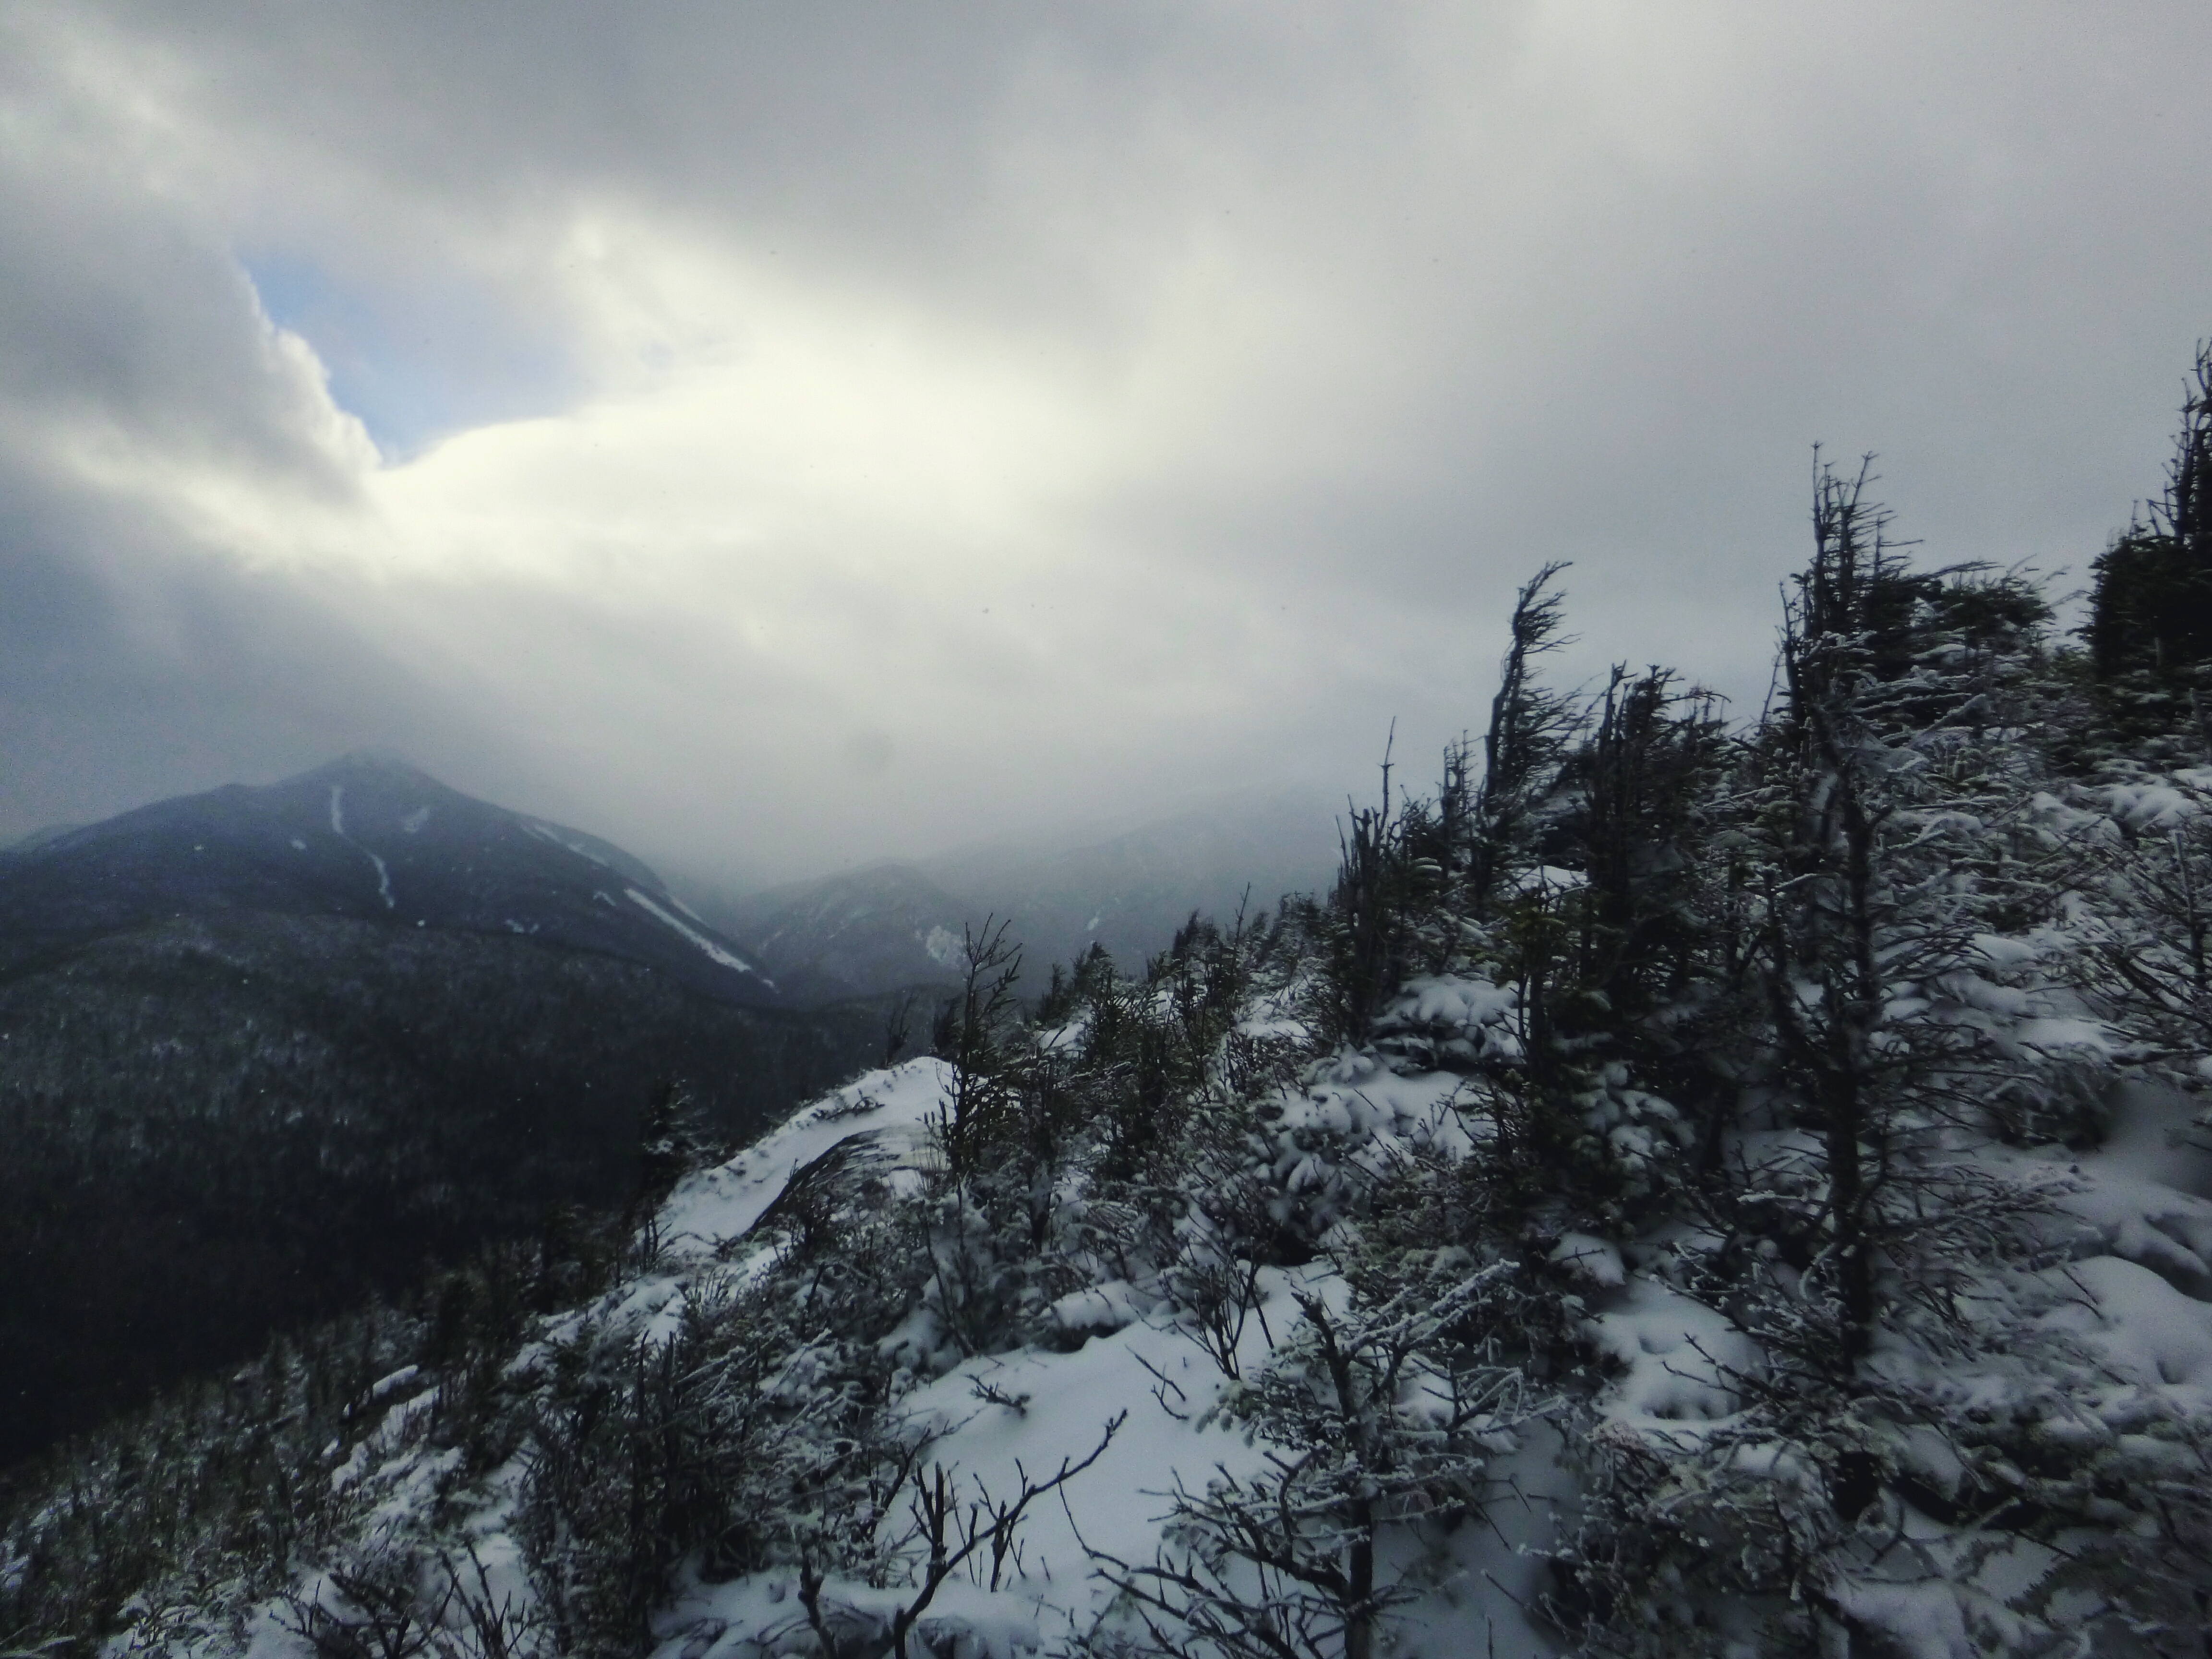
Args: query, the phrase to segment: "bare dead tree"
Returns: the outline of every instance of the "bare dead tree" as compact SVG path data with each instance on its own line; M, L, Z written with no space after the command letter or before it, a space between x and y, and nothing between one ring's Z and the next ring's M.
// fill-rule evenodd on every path
M994 1498L979 1480L967 1496L954 1472L940 1463L924 1468L917 1458L900 1470L900 1485L907 1498L908 1527L886 1553L890 1557L921 1556L912 1591L888 1617L863 1612L836 1600L820 1562L802 1560L798 1589L806 1626L820 1645L823 1659L860 1659L860 1656L886 1654L908 1659L910 1639L945 1583L964 1574L986 1589L997 1589L1019 1565L1019 1526L1037 1500L1056 1494L1102 1457L1127 1419L1126 1410L1108 1421L1097 1445L1080 1460L1066 1456L1051 1475L1035 1478L1017 1462L1018 1494L1006 1499Z

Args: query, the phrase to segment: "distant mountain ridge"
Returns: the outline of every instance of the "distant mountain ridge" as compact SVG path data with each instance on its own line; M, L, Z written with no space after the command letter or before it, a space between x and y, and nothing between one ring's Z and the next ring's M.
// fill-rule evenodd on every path
M1268 913L1283 896L1325 888L1338 861L1331 810L1320 798L1263 795L1178 815L1107 838L1066 848L1031 843L975 848L915 862L890 861L699 906L778 982L799 999L872 994L957 980L964 933L992 919L1006 921L1036 975L1100 945L1127 969L1140 969L1194 911L1228 924L1241 908Z
M404 1289L431 1259L455 1261L489 1240L528 1237L554 1206L617 1206L636 1188L641 1114L663 1083L689 1080L709 1133L750 1137L802 1099L885 1057L897 998L957 984L966 932L995 915L1027 948L1025 990L1095 942L1138 967L1194 908L1228 916L1249 884L1255 908L1327 878L1328 816L1309 810L1296 819L1304 842L1249 806L1159 823L1082 848L1003 848L845 872L726 905L689 908L648 865L600 837L468 797L402 762L359 753L266 787L234 786L151 804L93 825L50 829L0 853L0 1158L9 1194L0 1219L0 1468L192 1371L229 1364L277 1328Z
M651 868L619 848L589 834L477 800L398 761L359 753L264 787L237 785L155 803L98 823L42 836L0 854L0 973L97 939L181 916L247 911L520 936L647 965L718 999L755 1006L784 1006L788 1000L728 939L689 910Z
M798 1000L827 1000L903 990L951 981L961 971L963 929L980 915L967 901L940 888L911 864L886 862L816 880L790 884L720 908L703 905L787 992Z
M69 822L42 826L4 847L0 848L0 860L12 854L29 854L86 826L79 823Z
M1106 838L1065 847L1016 844L955 852L921 861L920 869L938 884L1013 919L1012 930L1042 961L1065 961L1097 944L1132 972L1170 945L1175 933L1194 911L1227 926L1240 910L1271 913L1283 896L1325 890L1339 864L1334 819L1344 803L1312 793L1242 796L1160 819Z

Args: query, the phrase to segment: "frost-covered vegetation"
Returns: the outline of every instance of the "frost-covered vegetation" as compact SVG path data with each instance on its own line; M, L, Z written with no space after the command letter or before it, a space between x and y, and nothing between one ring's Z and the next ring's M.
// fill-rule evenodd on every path
M2212 1168L2195 1099L2212 1068L2212 766L2199 698L2212 640L2212 558L2192 482L2212 445L2212 404L2197 397L2166 501L2100 563L2094 658L2064 649L2038 589L2019 573L1908 568L1855 477L1819 476L1813 554L1787 605L1773 707L1747 723L1656 669L1577 694L1544 677L1565 615L1553 569L1528 584L1483 738L1450 751L1437 793L1352 812L1334 890L1225 927L1197 921L1139 978L1093 955L1023 1008L1002 932L970 935L964 988L936 1020L932 1056L860 1077L726 1164L696 1157L672 1106L653 1146L657 1190L628 1234L487 1261L424 1301L276 1351L227 1391L175 1401L61 1461L6 1522L0 1613L15 1644L356 1656L1073 1654L2202 1655L2212 1613Z

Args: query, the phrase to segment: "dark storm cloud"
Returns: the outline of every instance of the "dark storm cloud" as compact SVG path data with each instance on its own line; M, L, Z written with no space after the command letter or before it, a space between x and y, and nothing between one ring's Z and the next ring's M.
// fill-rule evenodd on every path
M2156 477L2181 367L2211 318L2212 221L2192 210L2212 149L2212 15L2197 8L1630 5L1358 6L18 7L0 52L0 580L7 582L4 831L234 774L265 776L360 740L398 746L457 783L580 820L682 862L787 872L1238 782L1359 781L1393 716L1416 755L1476 717L1511 588L1545 558L1571 558L1580 674L1616 658L1672 660L1750 703L1763 691L1777 584L1799 555L1812 441L1883 451L1884 491L1932 557L2082 566Z
M38 121L53 59L8 52L2 88L15 139L0 151L0 752L6 756L0 832L120 810L148 797L316 756L362 722L354 704L388 699L403 690L373 672L376 652L294 593L250 580L226 562L180 553L173 523L113 477L136 456L159 455L167 467L257 479L298 499L346 500L355 481L325 445L313 376L283 361L222 238L147 188L111 135L64 120Z

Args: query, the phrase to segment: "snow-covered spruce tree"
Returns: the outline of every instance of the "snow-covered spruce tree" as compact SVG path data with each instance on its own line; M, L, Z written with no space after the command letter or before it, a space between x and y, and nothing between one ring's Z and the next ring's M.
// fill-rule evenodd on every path
M1017 1241L1024 1235L1006 1212L1009 1201L1027 1201L1030 1193L1016 1194L1005 1165L1006 1153L1022 1135L1029 1042L1015 989L1021 970L1020 948L1007 938L1008 923L994 918L964 931L962 988L941 1006L933 1026L933 1050L954 1066L952 1086L933 1125L933 1140L941 1164L912 1218L933 1270L927 1297L938 1338L954 1352L970 1356L1012 1345L1012 1324L1021 1297L1024 1255ZM1044 1179L1048 1203L1052 1178Z
M1717 969L1726 974L1726 945L1717 939L1704 869L1717 820L1714 796L1723 783L1729 754L1716 697L1697 690L1680 690L1672 672L1655 666L1640 676L1613 670L1595 727L1567 769L1578 801L1567 826L1587 889L1576 916L1576 983L1588 1007L1576 1024L1638 1034L1647 1048L1658 1036L1652 1021ZM1723 960L1707 959L1717 945Z
M1677 1114L1630 1081L1622 1032L1655 1020L1688 972L1680 959L1651 968L1649 995L1615 933L1681 931L1695 907L1685 895L1703 825L1692 805L1711 771L1718 731L1702 702L1672 697L1662 673L1614 690L1594 740L1575 701L1541 684L1532 661L1555 635L1559 610L1549 568L1522 590L1484 750L1505 757L1486 789L1468 787L1468 746L1448 754L1443 796L1356 815L1330 904L1304 923L1322 948L1302 999L1328 1045L1302 1080L1240 1120L1231 1100L1207 1096L1211 1121L1245 1126L1229 1158L1194 1165L1192 1231L1214 1251L1215 1295L1196 1295L1194 1237L1165 1277L1177 1311L1231 1382L1219 1414L1270 1448L1261 1470L1176 1486L1167 1543L1152 1560L1108 1563L1139 1627L1100 1637L1102 1649L1318 1656L1376 1652L1395 1609L1450 1575L1454 1528L1478 1519L1498 1490L1493 1462L1532 1418L1553 1409L1580 1345L1573 1272L1552 1259L1578 1225L1625 1224L1624 1192L1652 1200ZM1265 1364L1240 1361L1245 1316L1267 1262L1327 1267L1326 1290L1292 1295L1295 1317L1272 1331ZM1420 1126L1399 1123L1367 1091L1440 1065L1462 1076L1453 1113ZM1583 868L1594 839L1610 860L1596 899Z
M1548 833L1550 860L1565 872L1522 893L1509 928L1495 934L1496 957L1518 989L1527 1059L1524 1091L1553 1103L1520 1136L1527 1180L1547 1188L1565 1222L1624 1237L1636 1218L1667 1205L1689 1147L1711 1146L1712 1101L1733 1089L1743 961L1739 860L1723 836L1727 813L1717 805L1733 752L1711 696L1677 689L1670 672L1655 666L1636 677L1618 667L1559 780L1565 805ZM1502 1139L1493 1151L1501 1160L1516 1148Z
M1099 1279L1145 1281L1164 1271L1186 1289L1244 1275L1280 1254L1267 1195L1250 1182L1254 1103L1280 1079L1280 1042L1234 1032L1259 969L1286 937L1277 925L1240 918L1227 930L1194 916L1140 978L1124 977L1102 952L1054 976L1038 1021L1024 1022L1011 993L1016 957L997 927L970 939L969 983L939 1018L939 1047L959 1068L931 1128L935 1157L918 1194L900 1210L930 1268L909 1340L919 1370L1066 1336L1045 1315L1057 1300Z
M1202 1487L1178 1481L1159 1552L1148 1562L1101 1559L1135 1621L1092 1642L1101 1653L1178 1655L1198 1650L1267 1659L1364 1659L1384 1650L1395 1613L1454 1575L1450 1534L1480 1516L1503 1488L1493 1465L1558 1401L1557 1389L1531 1382L1528 1355L1557 1334L1564 1309L1528 1288L1520 1263L1487 1249L1489 1194L1454 1159L1428 1149L1394 1156L1365 1182L1358 1217L1332 1227L1322 1249L1332 1279L1294 1296L1298 1321L1255 1374L1234 1379L1215 1413L1268 1448L1259 1472L1237 1475L1218 1466Z
M2163 492L2097 561L2087 637L2106 731L2083 746L2095 775L2081 803L2109 823L2103 956L2111 1007L2167 1076L2194 1087L2197 1063L2212 1047L2212 831L2205 813L2212 802L2212 687L2204 683L2212 651L2212 343L2201 343Z
M703 1115L688 1085L673 1079L657 1088L647 1113L641 1137L638 1194L635 1208L647 1214L662 1202L683 1176L717 1160L720 1151L709 1138Z
M2212 1053L2212 769L2184 768L2169 774L2136 771L2124 782L2082 790L2111 831L2096 848L2106 902L2098 908L2095 949L2102 968L2104 1006L2139 1044L2140 1059L2182 1087L2198 1088L2207 1080L2203 1063Z
M1465 756L1449 756L1438 817L1439 842L1446 848L1463 845L1464 860L1448 858L1448 866L1463 865L1464 875L1458 896L1465 913L1481 922L1537 860L1548 806L1556 799L1559 775L1571 748L1586 727L1586 714L1577 699L1544 684L1539 676L1541 658L1572 642L1559 634L1565 600L1553 586L1565 564L1546 564L1521 589L1509 622L1510 641L1482 742L1483 772L1470 789L1467 782Z
M1021 948L1007 938L1009 922L988 917L981 927L963 929L962 988L941 1005L933 1024L933 1049L955 1068L953 1091L942 1109L938 1137L948 1171L957 1180L972 1173L989 1147L1002 1136L1018 1093L1012 1051L1021 1038L1020 1007L1015 990L1021 971Z
M1057 1042L1025 1018L1014 994L1021 956L999 922L967 936L963 987L939 1015L936 1047L957 1068L948 1097L932 1125L939 1164L913 1208L913 1222L932 1269L924 1302L935 1336L951 1352L969 1356L1001 1351L1026 1340L1043 1308L1081 1283L1081 1273L1070 1265L1063 1224L1080 1224L1083 1206L1068 1207L1104 1139L1130 1140L1128 1115L1099 1111L1098 1089L1086 1079L1083 1038L1070 1019L1079 1007L1118 1031L1123 993L1109 959L1095 955L1073 980L1058 973L1049 996L1063 1016Z
M1765 1028L1719 1159L1685 1194L1702 1224L1676 1241L1665 1274L1723 1317L1725 1346L1700 1352L1700 1370L1729 1408L1714 1421L1663 1422L1625 1408L1593 1422L1587 1446L1592 1504L1560 1610L1597 1650L1657 1654L1784 1650L1879 1652L1932 1619L2007 1650L2033 1651L2038 1626L1977 1580L1977 1561L2029 1530L2017 1499L2033 1426L2064 1402L1969 1411L1976 1389L1998 1399L2023 1387L2016 1357L2036 1341L2034 1316L2015 1300L2036 1263L2050 1169L1981 1157L1997 1140L2044 1136L2085 1097L2081 1073L2100 1052L2074 1007L2063 891L2080 854L2034 793L2036 758L2002 708L2044 613L1971 570L1933 579L1908 573L1863 494L1863 471L1817 478L1814 553L1785 618L1782 704L1752 739L1738 799L1756 927L1750 963Z
M1481 753L1498 756L1501 774L1469 787L1470 744L1446 754L1444 787L1436 802L1405 801L1376 838L1381 879L1353 881L1351 854L1329 921L1338 936L1349 929L1350 894L1370 890L1395 903L1388 925L1408 943L1390 958L1401 975L1364 1029L1342 1032L1400 1068L1446 1067L1468 1078L1462 1112L1481 1135L1480 1165L1523 1224L1552 1236L1592 1226L1619 1235L1632 1212L1665 1202L1673 1164L1716 1114L1683 1109L1729 1090L1736 1006L1726 990L1743 977L1741 859L1714 803L1732 751L1711 696L1677 690L1668 671L1616 672L1601 699L1580 699L1543 684L1534 661L1556 639L1561 605L1549 566L1522 590ZM1340 950L1330 960L1332 981L1345 972Z

